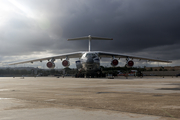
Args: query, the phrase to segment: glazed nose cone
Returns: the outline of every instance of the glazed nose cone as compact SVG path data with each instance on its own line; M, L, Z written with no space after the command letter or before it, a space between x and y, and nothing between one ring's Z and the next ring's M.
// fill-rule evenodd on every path
M94 62L93 58L89 57L89 59L88 57L86 63L89 64L93 64Z

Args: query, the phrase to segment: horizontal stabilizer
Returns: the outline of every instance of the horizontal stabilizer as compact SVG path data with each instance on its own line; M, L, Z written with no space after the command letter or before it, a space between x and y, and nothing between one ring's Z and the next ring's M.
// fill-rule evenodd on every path
M68 39L68 41L75 40L89 40L89 52L91 49L91 40L114 40L111 38L107 38L97 37L93 37L90 35L88 36L76 38Z
M89 35L89 36L82 37L76 38L68 39L68 41L73 40L90 40L88 39L93 40L113 40L113 38L106 38L98 37L94 37Z

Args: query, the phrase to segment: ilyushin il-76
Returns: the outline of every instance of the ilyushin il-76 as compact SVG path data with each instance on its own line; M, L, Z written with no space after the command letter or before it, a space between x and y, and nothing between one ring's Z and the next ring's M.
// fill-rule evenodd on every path
M137 56L128 55L116 53L107 52L99 51L91 51L91 41L94 40L112 40L114 39L110 38L94 37L90 35L89 36L76 38L68 39L68 41L75 40L89 40L89 50L87 51L83 51L70 53L62 54L55 56L43 58L31 60L20 62L8 64L11 65L22 64L27 63L31 63L39 61L41 62L46 60L48 61L46 65L47 65L48 68L53 69L55 68L55 60L59 59L62 61L62 65L65 67L69 67L70 65L70 61L68 61L72 58L76 58L78 59L76 62L76 66L78 70L81 75L81 77L87 77L91 75L93 77L94 77L101 73L100 60L102 58L111 58L111 62L110 60L112 66L115 67L119 64L119 59L122 58L126 59L126 63L125 66L128 67L133 67L134 65L134 59L144 60L156 62L160 62L171 63L171 61L157 59L141 57Z

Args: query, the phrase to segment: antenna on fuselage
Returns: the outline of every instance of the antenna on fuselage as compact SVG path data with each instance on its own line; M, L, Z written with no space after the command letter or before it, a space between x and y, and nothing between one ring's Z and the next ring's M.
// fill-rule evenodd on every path
M88 38L89 42L89 53L91 49L91 40L113 40L113 38L106 38L98 37L94 37L90 35L88 36L76 38L68 39L68 41L75 40L87 40Z

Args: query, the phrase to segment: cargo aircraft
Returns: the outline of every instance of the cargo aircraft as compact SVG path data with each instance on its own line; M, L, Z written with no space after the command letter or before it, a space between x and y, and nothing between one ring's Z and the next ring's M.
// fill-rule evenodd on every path
M91 41L94 40L114 40L111 38L94 37L90 35L89 36L76 38L68 39L68 41L75 40L89 40L89 51L83 51L70 53L62 54L55 56L37 59L20 62L8 64L11 65L22 64L27 63L31 63L39 61L41 62L45 60L49 61L46 64L48 68L53 69L55 68L55 60L59 59L62 61L62 65L65 67L69 67L70 65L69 59L74 58L78 58L80 59L76 61L76 66L79 72L76 76L87 77L91 76L93 77L98 75L96 74L101 74L100 61L101 58L111 58L111 65L114 67L118 65L119 63L120 58L122 58L126 59L126 63L125 66L128 67L133 67L134 65L134 59L145 60L149 61L160 62L171 63L171 61L157 59L141 57L137 56L123 54L107 52L99 51L91 51Z

